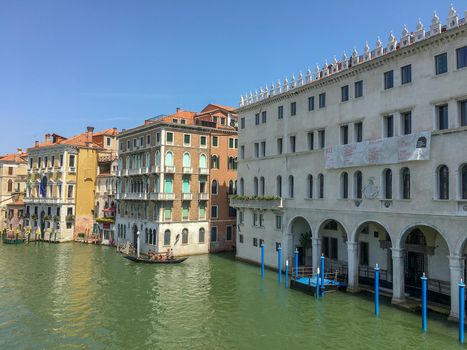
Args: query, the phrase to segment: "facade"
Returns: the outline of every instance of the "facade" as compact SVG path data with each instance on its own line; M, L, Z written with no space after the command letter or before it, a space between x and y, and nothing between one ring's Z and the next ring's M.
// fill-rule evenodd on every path
M285 256L291 263L294 249L299 249L300 265L317 267L320 255L325 254L327 270L347 273L349 290L358 290L360 285L372 283L374 265L379 264L383 286L392 290L394 303L403 303L408 296L420 296L420 277L423 272L427 273L430 299L451 305L451 318L458 317L458 282L466 276L465 264L467 229L467 26L452 7L444 26L435 14L427 30L420 21L412 34L404 27L399 42L391 32L386 46L378 39L373 50L366 46L361 56L355 51L351 56L316 69L315 74L308 70L305 77L301 75L261 90L259 94L242 96L238 110L239 124L239 195L230 201L238 210L237 257L258 263L260 259L260 244L265 243L266 265L277 268L277 246L281 244Z
M94 134L94 127L88 127L86 132L67 138L54 134L47 134L43 143L35 142L35 146L28 149L28 176L25 206L26 225L30 228L33 236L60 241L85 240L92 234L94 223L94 210L96 186L99 164L99 159L102 155L115 153L117 129L110 129Z
M236 176L236 153L237 141L236 116L232 108L211 104L198 113L177 109L176 113L168 116L161 116L145 121L144 125L122 132L119 136L117 231L117 244L121 245L129 242L136 247L139 233L141 252L165 252L171 247L176 255L191 255L233 249L235 242L235 211L229 210L228 190L234 191Z
M15 232L22 229L22 215L23 213L22 202L26 186L27 162L27 155L20 149L18 149L17 153L0 156L0 231L6 230L9 233Z

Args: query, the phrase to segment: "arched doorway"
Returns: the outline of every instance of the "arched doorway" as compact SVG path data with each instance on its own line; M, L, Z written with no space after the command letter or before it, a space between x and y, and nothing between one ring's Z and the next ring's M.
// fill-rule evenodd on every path
M320 247L321 245L320 253L324 255L325 261L326 271L337 272L344 275L348 273L348 255L347 242L348 240L347 231L341 223L333 219L327 219L319 225L318 233L320 240Z
M138 229L136 224L134 224L133 227L133 244L136 250L137 247L138 235L137 236Z
M289 226L289 231L292 236L292 243L291 248L289 252L289 256L293 257L294 252L296 248L299 253L299 266L312 266L312 231L310 226L308 222L305 218L301 217L295 217L291 222Z

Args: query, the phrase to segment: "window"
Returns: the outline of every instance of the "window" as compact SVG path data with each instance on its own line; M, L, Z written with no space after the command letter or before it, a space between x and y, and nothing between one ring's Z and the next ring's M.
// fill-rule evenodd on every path
M177 118L173 118L172 122L174 123L178 123L178 119Z
M314 148L314 132L308 132L307 134L307 138L308 150L313 150Z
M239 211L238 214L239 218L238 220L240 225L243 225L244 221L244 215L243 211Z
M354 125L354 134L355 142L362 142L363 138L363 123L361 122L356 122Z
M74 186L72 185L68 185L67 198L69 199L73 198L74 192L73 194Z
M218 184L217 180L213 179L215 180L212 180L211 190L211 194L213 195L217 195L218 193Z
M410 189L411 185L410 174L410 170L406 167L405 167L401 169L401 198L404 199L410 199Z
M289 177L289 183L288 181L289 187L289 192L288 194L290 199L294 198L294 178L291 174Z
M205 243L205 230L204 228L200 228L199 231L199 237L198 242L201 243Z
M8 180L7 187L7 192L12 192L13 190L13 182L10 178L10 180Z
M213 116L213 118L212 119L215 124L219 123L218 122L218 116Z
M460 122L460 126L467 126L467 100L465 100L459 102Z
M168 176L166 176L164 180L165 187L164 190L165 193L173 193L173 181L172 177Z
M220 168L220 164L218 163L220 163L219 158L217 155L212 155L211 158L211 168L214 169L218 169Z
M337 238L326 237L322 237L322 252L325 257L336 260L338 259L338 243Z
M244 180L242 177L240 180L240 186L239 193L240 195L244 195Z
M265 194L265 181L264 177L260 177L259 188L259 194L260 196L264 196Z
M278 119L283 119L283 106L278 106Z
M211 143L213 147L218 147L218 136L212 136L212 141Z
M368 242L359 242L360 246L359 258L360 258L359 264L363 266L368 266L369 264L369 246Z
M295 153L296 151L296 136L290 136L290 151L291 153Z
M314 96L312 96L308 98L308 111L313 111L315 107L314 104Z
M318 131L318 138L319 146L321 149L325 148L325 130L323 129Z
M346 199L348 198L349 189L348 182L348 174L349 173L345 172L341 174L341 198Z
M245 119L243 116L240 120L240 128L243 129L245 128Z
M278 138L277 141L277 154L279 154L279 155L283 153L283 140L282 138Z
M264 218L262 213L260 213L258 214L259 220L259 225L260 227L264 227L264 221L263 217Z
M355 98L358 98L363 96L363 81L361 80L356 82L355 82L354 86L355 90L354 92Z
M438 198L442 200L448 200L449 198L449 170L447 166L443 165L438 168Z
M69 158L69 167L75 167L75 155L70 155Z
M239 243L244 243L244 238L243 234L240 234L239 237Z
M445 53L435 56L435 71L436 75L442 74L447 72L448 69L447 64L447 53Z
M384 73L384 87L385 91L387 89L393 88L394 84L394 79L393 70L392 70Z
M254 154L255 158L258 158L259 156L259 143L254 143Z
M276 192L277 196L282 197L282 179L280 175L279 174L276 178Z
M257 247L258 245L258 239L257 238L253 238L253 246Z
M171 204L166 204L165 208L164 209L164 219L165 221L169 221L171 220L172 208L170 205Z
M13 175L13 167L8 167L8 175Z
M233 227L229 225L228 227L227 225L226 235L226 239L227 241L231 241L232 240L233 232Z
M291 116L295 116L296 114L296 102L291 102L290 107L290 114Z
M217 227L213 226L215 227L211 227L211 242L216 242L217 240Z
M212 205L211 208L211 218L218 218L218 206L216 205Z
M467 199L467 164L461 168L461 198L463 199Z
M347 85L341 87L341 101L344 102L349 100L349 86Z
M307 177L307 197L311 199L312 197L313 199L313 177L310 173Z
M226 124L226 120L225 117L221 117L221 125L225 125Z
M157 133L156 134L156 144L159 144L160 142L161 133L159 132Z
M229 138L228 141L228 147L231 149L236 149L237 147L237 139L233 138Z
M448 105L446 104L442 104L444 105L440 105L436 106L437 124L439 130L449 129L448 114Z
M412 81L411 69L411 65L407 65L403 67L401 67L401 85L409 83Z
M172 144L173 142L173 138L174 136L172 132L167 132L166 136L166 140L168 144Z
M408 135L412 133L412 116L410 111L408 112L401 113L401 124L402 134L404 135Z
M173 164L173 153L169 151L169 152L166 153L165 160L165 165L168 166L173 166L174 162Z
M184 228L182 231L182 244L188 244L188 229Z
M267 142L263 141L261 143L261 156L264 157L266 156L266 143Z
M394 120L393 115L389 115L384 117L384 129L385 137L393 137L394 135Z
M243 160L245 159L245 147L246 146L242 145L240 147L240 159Z
M266 123L267 115L266 111L262 111L261 116L261 121L262 123Z
M325 108L326 104L326 93L323 93L319 94L319 108Z
M255 115L255 125L259 125L260 123L260 115L261 114L257 113Z
M258 220L258 214L255 212L253 212L253 226L257 226Z
M149 135L147 135L147 146L150 146L151 142L151 136ZM108 144L110 147L110 143L109 141ZM108 141L111 139L109 138L108 138Z
M259 192L258 178L256 177L254 177L254 195L257 196L258 196Z
M205 136L200 136L200 146L202 147L206 147L207 145L207 137Z
M189 134L184 134L184 142L183 140L184 146L190 146L191 144L191 135Z
M392 199L392 170L390 169L385 169L383 172L383 186L384 194L383 192L384 199Z
M355 191L354 195L356 199L362 199L362 189L363 185L362 174L360 171L356 171L354 175Z
M170 230L166 230L164 233L164 245L170 245L171 241L171 234Z
M323 174L319 174L318 177L319 194L319 198L324 198L324 178Z
M282 227L282 216L278 215L276 215L276 229L281 229Z
M343 125L340 127L341 131L341 143L344 145L349 143L349 139L348 134L349 129L348 125Z
M457 69L467 67L467 46L466 46L456 50L457 62Z

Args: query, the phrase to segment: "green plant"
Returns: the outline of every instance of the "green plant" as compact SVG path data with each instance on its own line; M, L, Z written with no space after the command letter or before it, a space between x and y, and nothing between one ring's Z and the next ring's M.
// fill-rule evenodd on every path
M60 217L56 215L54 216L53 217L53 221L55 222L59 222L60 221Z
M103 223L114 223L115 221L115 219L114 218L106 217L99 217L101 218L96 218L96 222Z
M232 195L231 194L230 199L235 200L245 201L252 200L271 201L276 200L280 200L281 198L282 197L272 195L266 196L262 196L250 195L252 196L244 195Z
M75 220L75 216L73 215L67 215L66 217L66 221L74 221Z
M46 221L51 220L51 217L49 215L45 215L47 216L44 216L44 220L48 220Z
M32 214L31 219L33 220L37 220L38 218L37 214Z

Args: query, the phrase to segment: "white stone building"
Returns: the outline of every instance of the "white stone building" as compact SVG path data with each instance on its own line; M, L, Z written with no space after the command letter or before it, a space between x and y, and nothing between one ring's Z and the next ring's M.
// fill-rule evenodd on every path
M375 263L381 267L382 286L392 290L394 303L401 303L409 296L417 297L420 292L420 275L425 271L429 277L429 300L451 305L451 318L458 316L458 281L466 276L464 266L467 235L467 26L452 7L445 26L434 14L430 27L425 29L420 20L412 34L404 26L400 40L391 33L385 45L378 39L373 50L366 44L363 54L353 53L315 70L267 87L258 93L242 96L239 110L239 164L238 168L239 196L230 203L238 209L237 258L260 262L260 244L264 241L267 266L277 268L277 245L282 244L284 259L291 261L295 248L300 250L300 264L316 267L321 253L325 254L327 268L348 273L348 289L358 290L360 284L371 284Z

